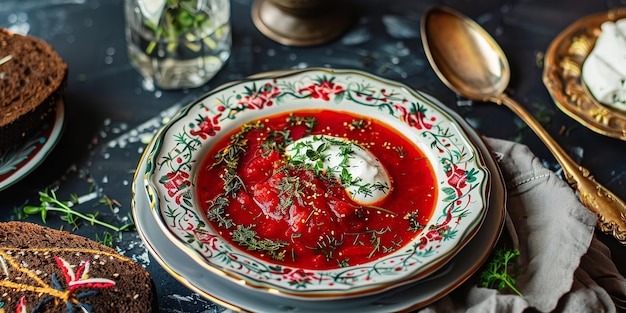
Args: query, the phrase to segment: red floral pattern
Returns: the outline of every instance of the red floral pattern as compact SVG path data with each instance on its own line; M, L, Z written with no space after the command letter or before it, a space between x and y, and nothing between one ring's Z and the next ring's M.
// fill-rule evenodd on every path
M181 170L176 172L169 172L158 181L167 189L168 196L174 198L176 204L181 204L181 198L187 190L192 184L189 179L190 175L186 172Z
M257 109L262 109L266 107L272 106L274 103L273 99L280 94L281 94L281 90L277 86L267 83L262 87L258 90L254 90L245 95L242 99L237 102L245 108L254 110Z
M425 114L426 110L423 106L415 106L415 103L412 108L408 109L401 105L394 105L394 108L400 112L401 112L400 119L409 125L418 129L431 129L435 120L432 116L428 122Z
M468 179L467 172L463 169L454 164L450 165L446 173L448 179L448 183L456 192L458 196L462 195L464 190L467 186L467 181Z
M288 285L296 286L300 288L302 287L306 287L306 285L318 280L315 273L310 271L307 271L303 269L294 269L296 270L285 269L286 271L282 274L282 278L288 281Z
M309 96L314 99L320 99L325 101L329 101L331 95L338 95L344 93L345 89L340 85L336 84L331 81L327 80L323 80L316 84L312 84L298 90L299 93L304 95Z
M221 114L218 114L212 117L206 116L204 118L200 118L198 125L198 129L191 129L190 134L194 136L198 136L202 139L206 139L210 136L215 136L222 128L218 125Z

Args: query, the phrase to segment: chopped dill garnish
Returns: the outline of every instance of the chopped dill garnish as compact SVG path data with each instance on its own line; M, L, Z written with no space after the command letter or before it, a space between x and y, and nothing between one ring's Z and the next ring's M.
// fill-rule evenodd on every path
M316 254L321 254L325 256L327 261L333 259L333 252L339 247L343 244L343 239L340 240L327 234L321 237L319 241L318 239L317 246L313 249Z
M300 201L298 202L303 203L302 197L304 196L304 187L299 177L295 176L284 176L277 186L279 190L279 198L280 210L284 212L285 211L294 204L294 199Z
M306 131L305 135L309 135L317 123L317 119L315 117L309 116L303 116L305 117L297 116L296 116L292 114L287 118L287 122L288 122L290 126L299 126L304 125L307 129L307 133Z
M408 231L418 232L419 231L425 228L425 225L419 223L418 219L418 215L417 212L411 212L404 216L404 220L408 220L409 224Z
M229 199L223 196L218 196L215 200L211 202L207 211L207 218L213 222L217 222L219 227L223 227L227 229L236 226L232 219L228 217L228 214L226 214L226 209L230 202Z
M225 210L228 206L230 202L228 196L235 198L239 190L245 189L245 185L237 173L240 158L246 151L248 140L245 138L246 134L253 130L262 129L263 125L259 122L243 124L241 130L230 137L230 143L215 154L214 158L215 160L211 167L224 165L223 173L219 176L224 181L223 194L217 196L215 200L210 203L206 213L208 218L212 221L218 222L219 226L229 228L235 225L232 219L228 218Z
M403 146L396 146L395 148L394 146L394 151L397 153L398 157L402 159L408 155L409 154L405 151Z
M349 259L344 259L342 260L337 260L338 264L337 264L339 268L349 267L350 266L349 263Z
M366 128L369 124L366 120L362 119L357 119L359 120L353 120L350 124L349 130L358 130Z

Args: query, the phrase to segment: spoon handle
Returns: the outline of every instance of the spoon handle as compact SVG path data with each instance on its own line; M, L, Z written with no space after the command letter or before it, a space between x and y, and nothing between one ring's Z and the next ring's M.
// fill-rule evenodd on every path
M614 237L623 244L626 245L626 203L609 190L596 181L587 169L577 164L548 133L534 117L530 114L517 102L503 93L489 101L504 105L510 109L527 124L544 143L560 164L562 168L566 179L571 186L576 189L581 201L588 209L597 214L599 218L598 223L600 230Z

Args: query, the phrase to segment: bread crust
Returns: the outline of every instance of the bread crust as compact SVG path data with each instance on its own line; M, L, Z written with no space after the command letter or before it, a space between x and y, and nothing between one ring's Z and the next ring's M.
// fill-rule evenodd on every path
M53 48L41 39L12 33L6 29L0 28L0 58L5 60L0 66L0 152L10 149L24 140L29 138L40 129L50 116L54 116L58 101L63 97L67 84L68 66Z

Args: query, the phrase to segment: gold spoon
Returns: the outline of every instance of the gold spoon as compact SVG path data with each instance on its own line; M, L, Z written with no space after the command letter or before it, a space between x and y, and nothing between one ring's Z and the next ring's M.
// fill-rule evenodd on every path
M506 57L496 41L479 25L469 18L449 8L437 7L428 10L422 18L421 32L422 40L427 57L436 74L450 89L471 100L494 103L507 106L525 122L545 144L560 164L567 180L571 186L577 190L582 203L599 217L598 226L602 231L613 236L623 244L626 244L626 204L610 191L597 182L588 170L575 163L571 158L533 117L519 104L504 93L508 85L510 77L509 65Z

